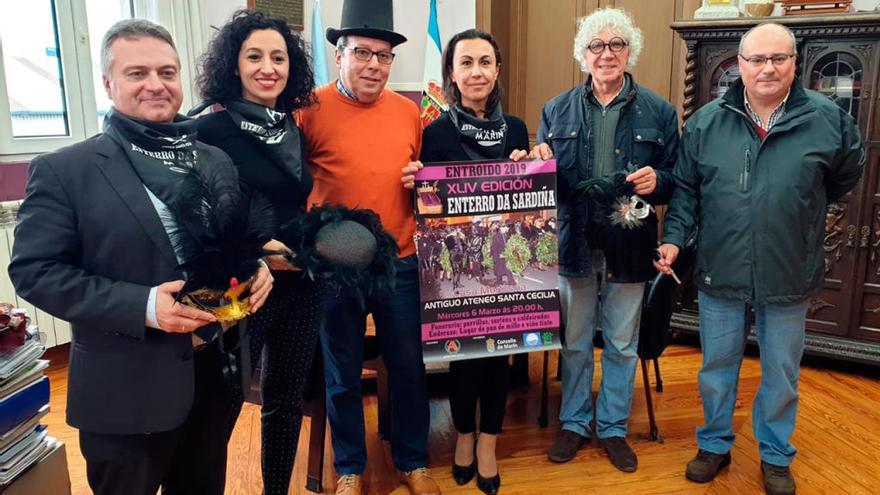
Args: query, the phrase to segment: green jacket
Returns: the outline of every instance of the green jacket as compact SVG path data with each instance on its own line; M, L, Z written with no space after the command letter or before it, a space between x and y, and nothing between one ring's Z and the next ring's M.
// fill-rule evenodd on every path
M695 278L699 289L715 296L761 304L793 302L806 299L820 290L824 276L823 241L827 203L839 199L855 186L861 175L865 159L860 134L854 119L824 95L803 88L797 80L793 83L784 114L762 142L745 112L742 81L738 80L724 96L703 106L686 122L674 174L676 187L664 221L664 241L681 247L694 227L699 227Z

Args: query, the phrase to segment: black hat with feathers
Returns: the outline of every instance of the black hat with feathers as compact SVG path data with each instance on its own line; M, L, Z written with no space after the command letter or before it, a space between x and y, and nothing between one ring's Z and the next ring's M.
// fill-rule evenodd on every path
M350 209L342 206L326 205L313 207L307 214L300 216L280 228L276 238L293 251L288 257L289 261L306 272L310 278L322 280L332 286L345 286L356 287L368 293L385 292L393 290L398 247L394 238L383 229L378 215L369 209Z

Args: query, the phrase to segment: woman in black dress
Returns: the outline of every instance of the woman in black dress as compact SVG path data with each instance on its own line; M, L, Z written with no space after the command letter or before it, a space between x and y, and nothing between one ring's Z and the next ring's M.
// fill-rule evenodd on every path
M241 181L247 189L266 196L274 208L277 222L282 224L303 213L312 185L312 178L303 160L303 139L290 113L312 104L313 76L302 38L285 22L259 12L239 11L216 35L202 59L198 83L201 95L207 101L223 105L226 109L198 118L198 140L220 148L230 156L238 169ZM275 279L273 291L261 311L250 317L251 350L254 354L253 363L261 358L262 424L262 471L265 494L287 494L302 420L302 393L316 348L321 315L321 288L302 272L297 270L280 255L266 257ZM265 247L277 251L286 250L286 246L274 239Z
M498 44L490 34L472 29L453 35L443 54L444 93L451 108L424 130L421 162L485 160L508 158L518 160L526 156L529 144L526 126L519 118L502 113L500 99L501 88L498 80L501 58ZM454 424L458 434L452 476L461 485L468 483L476 473L479 490L491 494L497 493L500 483L495 453L496 439L501 430L506 404L509 370L507 356L450 362L451 387L450 404ZM478 401L480 405L479 438L475 418Z

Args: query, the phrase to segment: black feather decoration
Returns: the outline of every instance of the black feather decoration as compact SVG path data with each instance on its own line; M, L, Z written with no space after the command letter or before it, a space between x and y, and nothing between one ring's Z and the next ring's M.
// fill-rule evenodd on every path
M587 244L592 248L602 249L605 258L606 268L610 273L623 274L653 273L651 262L656 243L657 217L650 211L651 206L638 196L634 196L634 184L625 180L629 172L619 171L608 176L581 181L575 187L575 196L586 210L587 226L585 232ZM641 218L628 215L637 207L643 209L647 216Z
M314 206L309 212L294 219L280 228L275 238L292 250L294 254L288 254L288 259L292 264L305 271L310 278L322 280L332 286L345 286L356 287L368 293L387 292L393 290L396 271L395 264L399 250L395 239L383 229L379 217L375 212L365 209L354 209L333 205Z
M207 309L215 309L228 303L223 294L230 288L232 277L243 284L258 271L263 245L272 238L275 225L273 209L264 196L243 191L239 184L237 170L230 164L214 162L191 169L184 179L178 199L172 207L180 231L171 238L178 258L183 260L180 267L186 274L186 283L176 299ZM238 298L246 298L246 286Z
M607 176L580 181L574 188L574 194L576 199L586 202L590 221L593 225L603 225L607 224L615 208L615 201L621 197L631 197L634 193L634 184L626 181L628 173L624 171L619 171Z

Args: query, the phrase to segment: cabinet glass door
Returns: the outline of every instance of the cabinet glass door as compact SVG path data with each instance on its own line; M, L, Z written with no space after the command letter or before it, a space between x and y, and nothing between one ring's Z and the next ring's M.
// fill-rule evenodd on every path
M874 218L880 204L875 179L869 180L876 172L876 153L870 151L869 138L865 145L869 156L862 179L853 191L828 207L826 219L826 232L824 245L825 265L825 284L823 290L812 299L808 312L807 328L814 331L843 336L852 336L859 332L859 327L873 327L878 325L876 312L861 316L863 306L872 309L880 306L880 291L876 285L878 279L876 253L872 254ZM858 122L863 138L867 138L866 133L871 78L865 75L872 73L875 43L847 42L813 42L804 47L804 83L808 88L826 95Z

